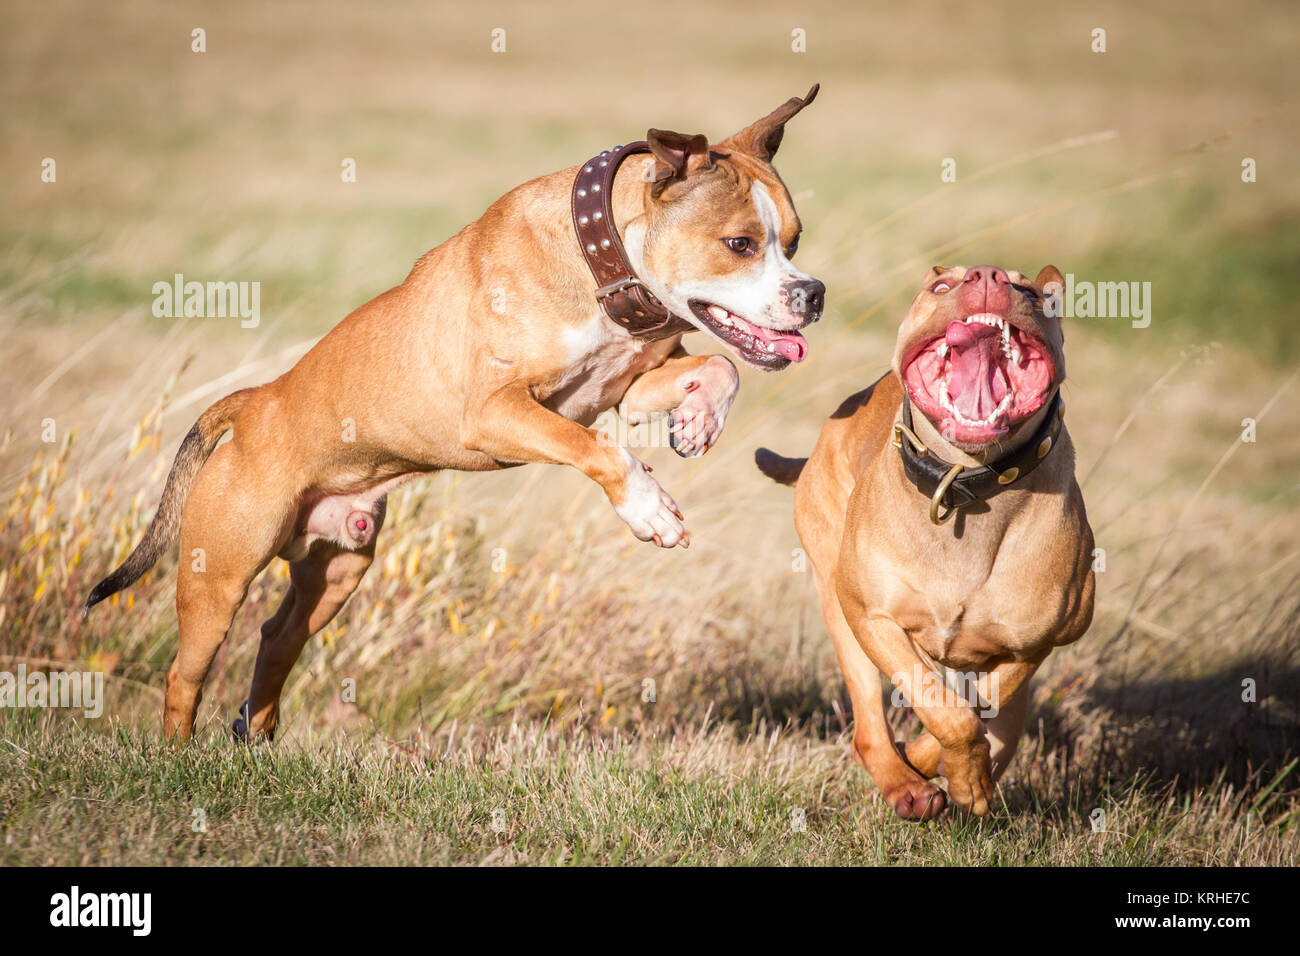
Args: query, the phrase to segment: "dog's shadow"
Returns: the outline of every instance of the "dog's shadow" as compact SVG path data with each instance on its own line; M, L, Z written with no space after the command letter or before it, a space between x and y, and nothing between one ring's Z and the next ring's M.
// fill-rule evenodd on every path
M1193 678L1146 677L1124 682L1100 679L1081 692L1049 680L1036 690L1020 748L1002 791L1009 811L1067 811L1072 807L1099 805L1110 794L1138 785L1147 790L1180 793L1223 782L1246 794L1261 791L1300 753L1300 667L1281 656L1273 660L1225 663L1212 673ZM851 725L851 708L841 683L811 680L783 683L779 690L752 684L734 675L714 675L724 692L716 702L716 713L740 732L759 723L793 725L825 740L840 738ZM922 729L911 710L890 708L889 713L899 740L909 739ZM1279 790L1294 790L1300 770L1293 768Z
M1193 678L1152 678L1128 683L1099 681L1085 694L1087 709L1106 718L1100 752L1121 774L1148 773L1158 780L1183 782L1192 786L1220 778L1236 786L1247 786L1270 767L1276 770L1300 753L1300 666L1284 659L1226 662L1209 674Z

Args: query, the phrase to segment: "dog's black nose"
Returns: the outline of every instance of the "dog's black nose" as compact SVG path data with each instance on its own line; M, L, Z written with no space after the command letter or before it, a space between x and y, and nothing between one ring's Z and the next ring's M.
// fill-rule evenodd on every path
M807 323L817 322L822 316L824 306L825 286L819 279L808 279L795 283L790 290L792 312L805 314Z

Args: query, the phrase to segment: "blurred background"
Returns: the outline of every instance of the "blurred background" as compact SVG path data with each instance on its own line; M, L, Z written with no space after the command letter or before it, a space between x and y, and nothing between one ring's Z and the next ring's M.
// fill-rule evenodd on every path
M1096 318L1067 321L1067 423L1078 450L1078 472L1104 564L1093 631L1050 659L1037 682L1031 730L1011 778L1062 794L1148 773L1158 786L1257 785L1259 768L1282 767L1300 738L1300 568L1295 500L1300 464L1300 359L1296 9L1283 3L887 4L660 2L653 4L414 3L6 3L0 13L0 330L6 362L0 393L0 481L8 501L0 544L0 659L49 666L89 661L108 671L112 720L153 732L175 637L173 554L135 588L80 622L83 596L144 531L179 440L205 406L234 389L274 378L351 309L402 280L413 263L515 185L661 127L721 139L820 81L818 101L791 123L776 162L806 225L797 263L828 284L828 317L809 334L810 360L776 376L747 371L722 442L703 459L685 462L663 448L640 452L685 511L694 546L666 553L632 539L596 487L574 472L538 466L500 475L444 474L396 494L375 567L345 611L309 646L288 684L281 734L291 740L337 731L396 739L519 720L651 734L720 721L738 739L772 727L843 756L848 706L809 575L798 570L790 494L753 470L755 447L805 454L838 401L886 371L899 319L929 265L993 263L1032 274L1049 262L1083 280L1151 282L1151 325ZM256 583L210 678L200 723L223 735L249 681L258 625L277 605L287 574L279 561ZM153 282L186 279L261 282L261 323L153 317ZM337 700L342 678L358 680L358 706ZM356 159L356 182L340 181L344 158ZM57 181L42 182L44 158L57 161ZM1258 181L1242 182L1243 159L1254 159ZM1242 680L1255 681L1257 701L1242 703ZM192 52L194 28L205 30L206 53ZM955 160L956 182L940 181L944 160Z

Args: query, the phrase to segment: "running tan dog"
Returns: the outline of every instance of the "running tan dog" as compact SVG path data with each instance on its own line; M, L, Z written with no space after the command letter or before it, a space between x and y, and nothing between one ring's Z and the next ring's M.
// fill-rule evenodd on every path
M1024 725L1030 676L1053 648L1079 639L1091 622L1094 596L1093 539L1074 472L1074 451L1064 426L1059 388L1065 376L1060 325L1042 290L1062 278L1050 265L1031 283L1021 274L990 267L934 267L900 327L892 373L845 401L826 424L810 459L785 459L761 448L755 457L764 474L796 487L795 512L797 531L815 567L823 614L850 691L855 721L854 752L900 817L927 820L945 807L945 794L927 778L944 775L954 804L979 816L989 812L994 782L1010 762ZM896 744L882 705L880 674L895 685L895 704L911 703L926 732L904 748ZM947 688L935 665L949 669Z
M636 537L667 548L690 545L680 510L640 461L588 428L600 412L617 405L631 421L671 412L671 443L680 455L701 455L719 438L739 381L733 363L720 356L689 356L680 345L681 334L699 328L755 367L777 370L804 358L807 345L796 330L821 317L824 286L790 264L802 228L786 188L771 165L787 121L813 100L817 87L714 147L703 137L650 129L645 142L604 152L587 163L527 183L506 194L478 220L419 260L404 282L351 313L280 379L226 397L205 411L181 445L151 527L126 561L91 591L88 608L138 579L180 532L182 559L177 586L180 648L167 676L163 727L167 737L189 738L207 671L254 577L277 555L291 563L291 587L277 613L264 624L249 698L234 729L240 737L272 734L283 683L307 640L333 618L371 565L389 491L407 478L444 469L486 471L533 461L569 465L597 482ZM189 559L202 548L202 572Z

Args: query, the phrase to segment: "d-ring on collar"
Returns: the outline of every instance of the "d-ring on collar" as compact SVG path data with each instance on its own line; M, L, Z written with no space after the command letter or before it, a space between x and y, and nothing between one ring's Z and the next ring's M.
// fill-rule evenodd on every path
M1036 469L1057 444L1063 421L1064 404L1058 390L1047 414L1032 437L1013 453L987 465L971 467L950 463L936 455L922 443L913 430L913 419L910 401L905 392L902 407L902 422L894 424L892 443L899 449L906 478L923 494L931 498L930 519L936 525L944 523L959 509L992 497Z

